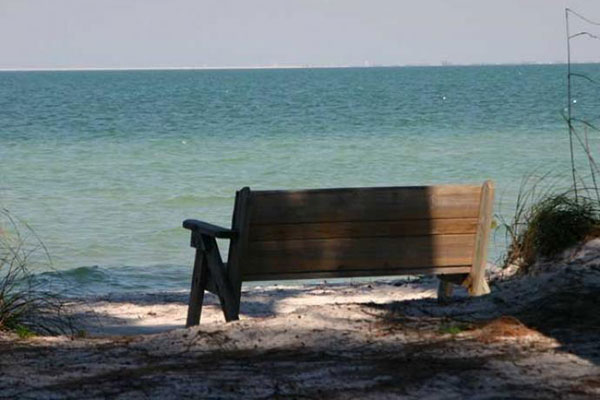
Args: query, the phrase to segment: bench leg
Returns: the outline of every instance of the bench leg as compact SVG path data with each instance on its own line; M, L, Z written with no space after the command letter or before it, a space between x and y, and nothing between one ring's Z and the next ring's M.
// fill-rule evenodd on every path
M440 280L437 293L437 298L439 303L446 303L450 302L451 296L452 298L453 288L453 283L444 280Z
M187 327L198 325L200 321L201 313L203 304L204 294L208 279L208 273L206 256L204 251L199 248L196 252L193 272L187 319L186 326Z
M490 293L490 288L483 274L478 277L472 278L470 284L468 288L469 294L472 296L478 296L485 295Z
M209 237L203 237L204 242L204 246L206 250L206 257L207 265L211 275L211 278L216 286L217 292L224 315L227 322L239 319L239 300L236 301L236 297L234 296L231 284L226 274L225 267L223 263L219 252L217 243L215 238Z
M225 318L227 322L239 319L239 296L235 296L232 286L226 274L225 267L220 255L218 246L215 238L206 235L193 233L192 238L192 246L196 248L196 252L188 311L186 326L188 327L198 325L200 321L205 289L208 289L218 296Z
M446 303L450 301L454 290L454 285L466 286L470 285L470 276L467 274L445 274L441 275L436 275L440 282L438 288L437 294L439 303Z
M473 260L472 268L467 279L464 284L468 289L470 296L477 296L485 295L490 293L490 289L486 279L485 274L487 255L487 250L492 222L493 195L494 191L493 183L490 181L485 181L482 187L480 203L479 218Z

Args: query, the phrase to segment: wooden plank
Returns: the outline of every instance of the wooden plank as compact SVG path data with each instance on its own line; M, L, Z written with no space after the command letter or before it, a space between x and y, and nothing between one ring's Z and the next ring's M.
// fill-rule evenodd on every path
M236 193L236 198L232 220L232 230L238 233L233 237L230 243L227 267L227 275L230 282L234 300L233 310L236 315L239 315L242 282L241 265L245 257L248 240L250 209L250 202L251 192L249 188L245 187Z
M207 285L208 273L207 268L207 264L204 251L201 249L197 249L196 251L193 271L187 318L186 327L198 325L200 321L205 289Z
M482 186L477 235L476 234L473 262L470 277L469 293L474 296L484 295L490 292L489 287L485 279L485 270L487 259L487 251L492 221L492 217L494 193L494 187L492 181L486 181Z
M362 269L377 269L420 268L442 266L471 265L472 261L474 234L448 235L389 238L325 239L258 242L252 242L248 249L247 260L244 264L244 277L249 273L263 274L276 273L294 273L314 270L327 271Z
M253 210L250 220L252 224L281 224L315 222L354 221L386 221L408 219L451 218L478 218L481 187L469 185L445 185L443 186L371 188L350 188L295 191L252 191Z
M389 237L408 236L476 233L478 218L450 218L448 219L431 219L388 221L339 222L289 224L255 225L250 227L250 242L265 241L311 239L344 238L373 237Z
M472 265L464 265L462 266L456 266L433 268L417 268L375 269L371 269L339 271L308 271L297 273L292 273L250 274L244 275L244 281L260 281L283 280L327 279L332 278L369 277L381 276L390 277L395 276L420 275L467 274L470 270Z

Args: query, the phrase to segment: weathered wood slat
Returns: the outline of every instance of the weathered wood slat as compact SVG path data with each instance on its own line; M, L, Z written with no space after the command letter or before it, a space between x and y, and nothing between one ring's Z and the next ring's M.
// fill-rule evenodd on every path
M362 269L342 271L319 271L319 270L296 273L290 273L248 274L244 276L244 281L259 281L282 280L295 279L299 280L310 279L319 279L338 278L382 276L415 275L432 275L459 274L468 273L471 268L470 264L462 266L456 266L433 268L413 268L409 269L405 268L387 269Z
M384 221L409 219L450 218L478 218L481 186L461 185L446 185L442 186L389 188L354 188L290 191L252 191L253 210L250 221L251 225L260 224L283 224L311 222L357 221Z
M259 242L253 242L248 250L247 259L243 267L244 276L248 273L264 274L273 273L294 273L315 270L320 271L384 269L420 268L444 266L470 265L472 261L473 246L475 234L446 235L391 238L326 239Z
M471 234L477 231L478 218L449 218L447 219L428 219L393 221L336 222L314 223L288 224L255 225L251 227L249 240L252 242L259 241L341 238L380 237L416 236L423 235L460 234Z
M490 290L485 277L485 270L487 259L487 250L491 228L492 220L493 201L494 193L494 187L492 181L486 181L483 185L481 194L477 234L474 246L474 255L471 274L470 273L471 283L469 289L470 294L476 296L488 294Z

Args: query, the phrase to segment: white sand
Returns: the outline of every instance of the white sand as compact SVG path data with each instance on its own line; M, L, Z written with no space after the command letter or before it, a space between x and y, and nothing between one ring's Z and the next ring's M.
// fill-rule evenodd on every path
M117 295L74 302L69 309L89 337L75 340L67 336L21 340L5 335L0 337L0 398L242 398L379 399L392 398L429 399L492 398L600 398L600 243L599 239L556 260L536 265L531 276L515 278L494 270L493 294L475 299L464 298L464 290L451 305L441 306L435 300L436 279L425 279L407 283L388 281L355 284L267 286L243 291L241 321L225 323L214 296L207 296L200 327L183 329L187 308L187 293Z
M240 320L262 320L294 313L301 313L305 309L315 309L342 304L375 303L384 303L422 298L436 298L436 281L432 278L412 284L406 280L390 281L377 281L372 283L332 284L323 281L301 285L269 284L243 288ZM189 292L150 294L119 294L79 300L70 305L70 311L75 318L77 325L93 336L120 335L130 335L162 332L185 327ZM202 326L221 326L225 322L217 297L208 292L205 297L201 320Z

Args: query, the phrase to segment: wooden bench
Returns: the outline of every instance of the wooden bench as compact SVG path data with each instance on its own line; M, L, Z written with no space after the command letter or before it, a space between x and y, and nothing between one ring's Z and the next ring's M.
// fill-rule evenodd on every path
M231 230L196 220L185 220L182 225L191 231L191 244L196 250L187 320L187 326L199 324L205 289L218 296L226 321L238 320L242 281L254 281L341 277L359 277L428 274L438 275L441 279L438 295L441 300L451 296L453 283L467 286L471 296L490 293L484 274L493 203L493 183L487 180L483 185L449 185L414 187L385 187L274 191L252 191L246 187L236 193ZM222 262L216 238L230 239L228 262Z

